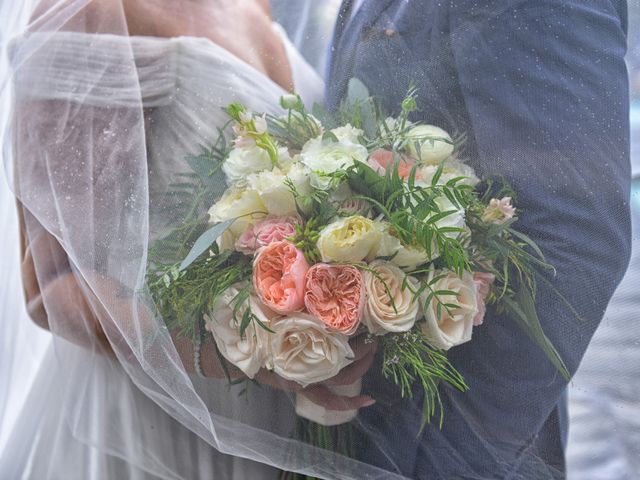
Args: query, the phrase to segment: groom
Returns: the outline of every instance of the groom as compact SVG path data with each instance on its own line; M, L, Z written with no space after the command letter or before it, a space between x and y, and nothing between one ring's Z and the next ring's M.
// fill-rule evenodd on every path
M334 35L326 81L328 107L334 110L345 96L349 79L357 76L392 114L396 112L411 83L419 88L419 120L468 135L466 153L479 175L502 174L513 184L521 211L518 227L537 242L558 272L548 280L582 316L579 320L548 286L540 281L536 305L544 330L574 374L613 292L626 268L630 251L628 102L627 75L623 58L626 46L626 0L451 0L346 0L342 5ZM490 311L484 325L475 329L473 341L451 350L449 357L471 386L468 392L460 393L443 388L444 418L442 430L434 423L419 434L419 398L388 410L383 381L370 371L367 387L379 403L361 411L364 434L359 442L363 460L417 479L498 478L564 478L565 469L564 451L568 430L566 384L543 353L517 326L514 319Z

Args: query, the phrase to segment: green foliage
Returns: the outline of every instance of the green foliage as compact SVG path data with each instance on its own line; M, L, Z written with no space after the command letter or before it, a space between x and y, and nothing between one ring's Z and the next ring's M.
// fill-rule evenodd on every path
M154 264L163 265L180 261L186 256L195 239L206 229L208 217L205 210L212 205L221 188L222 180L218 173L230 150L230 146L227 141L223 131L228 127L228 122L224 127L218 130L218 137L214 145L209 148L201 146L202 151L201 155L187 155L186 160L193 172L177 174L176 181L169 185L169 189L164 196L164 202L172 205L172 218L180 225L174 228L164 237L156 241L149 250L149 259L151 270L155 269Z
M218 253L216 247L213 256L199 256L187 269L180 271L178 264L160 266L149 273L147 277L147 283L149 290L160 313L167 323L168 328L178 330L182 336L193 338L195 327L200 319L212 309L220 295L233 285L251 279L252 265L251 258L229 250Z
M178 270L182 271L189 267L197 258L208 250L212 245L228 228L236 219L231 219L215 225L200 235L189 252L186 257L181 263Z
M300 151L307 141L320 135L321 131L319 122L306 112L303 107L298 106L296 110L290 108L284 116L267 115L267 121L271 137L280 144L287 145L292 151Z
M438 387L440 382L445 382L463 393L468 387L460 373L454 368L448 360L445 353L430 346L428 342L420 332L415 330L399 334L388 334L380 338L383 351L383 375L393 380L395 384L399 386L402 397L412 398L413 394L412 388L415 382L419 383L424 391L423 412L421 430L437 414L439 414L439 425L442 426L443 419L442 410L442 403Z
M442 267L460 274L466 270L470 270L468 251L463 244L461 235L464 231L459 228L438 226L437 222L456 213L456 209L444 211L438 206L437 199L444 196L448 199L454 207L464 209L474 202L474 195L471 187L453 180L444 185L436 184L442 172L442 164L436 173L432 185L425 187L415 185L415 171L411 174L408 183L398 175L399 161L398 158L392 168L388 168L384 176L380 175L365 163L358 163L347 170L348 181L351 188L361 198L372 204L376 214L381 215L390 223L393 233L407 246L412 246L426 251L429 257L439 256L439 262Z

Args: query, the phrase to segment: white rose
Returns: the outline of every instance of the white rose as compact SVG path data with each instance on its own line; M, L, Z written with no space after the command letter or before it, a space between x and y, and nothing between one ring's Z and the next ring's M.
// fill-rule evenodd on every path
M435 224L438 228L453 227L462 229L466 226L465 221L465 213L464 209L456 207L446 196L443 195L436 198L434 201L440 210L440 212L453 212L443 218L435 222ZM460 236L460 232L445 232L444 235L450 238L457 238Z
M303 386L333 378L343 368L353 361L354 354L348 342L348 337L341 333L329 332L323 323L311 315L303 313L295 313L289 316L273 321L270 328L276 333L271 334L271 359L270 368L284 379L296 382Z
M428 277L428 282L440 274L446 275L431 286L432 291L445 290L455 292L458 296L448 295L443 295L438 298L432 298L424 311L424 322L419 323L420 329L433 347L445 350L469 341L472 335L473 322L478 312L477 307L477 294L476 285L472 274L466 271L461 278L454 273L447 271L436 271L432 270ZM447 310L443 305L438 316L437 309L438 302L455 304L459 306ZM423 309L426 298L431 291L427 288L420 299Z
M375 221L376 227L380 233L380 240L371 251L367 257L368 262L381 257L390 258L390 262L405 270L413 270L420 265L436 258L436 253L434 249L431 259L425 250L403 245L399 239L390 233L389 228L389 224L385 222Z
M364 271L364 280L367 296L366 310L364 322L372 334L383 335L388 332L404 332L410 330L413 326L419 313L419 304L414 299L413 290L417 290L418 282L415 278L409 277L394 264L384 261L376 261L369 264L369 268L375 271L375 274L370 271ZM405 278L411 287L404 286Z
M222 169L227 179L229 185L231 185L245 179L247 175L265 170L271 170L272 164L269 155L267 151L254 145L254 146L235 148L230 152L228 157L222 165Z
M266 209L264 204L257 192L254 190L239 186L233 186L225 191L223 195L209 210L210 223L217 223L235 218L237 218L229 228L234 235L238 236L244 232L248 226L258 219L264 217Z
M329 224L321 230L317 243L318 249L324 262L359 262L369 255L372 249L376 246L380 239L380 230L376 226L373 221L360 215L353 215L353 216L341 218Z
M329 175L338 171L344 170L353 165L356 161L365 162L368 154L366 148L361 144L347 140L335 142L330 140L323 140L321 136L308 141L303 147L300 156L300 161L310 170L311 184L314 188L326 190L332 184Z
M438 127L431 125L419 125L414 127L407 133L406 137L408 141L407 148L409 153L414 157L418 159L424 164L437 165L443 160L449 157L454 151L454 146L450 143L452 139L446 131ZM419 149L415 147L417 142L419 145Z
M480 182L473 168L457 160L448 160L443 165L443 170L440 178L437 183L439 185L444 185L451 179L459 177L466 177L458 182L457 185L469 185L474 187ZM431 186L432 179L438 169L438 165L425 165L419 169L421 174L420 179L415 182L417 186Z
M356 128L349 124L332 129L331 131L337 138L340 142L344 142L359 143L359 138L364 132L360 129Z
M297 160L291 156L288 149L284 147L278 147L278 167L284 172L288 171L288 170Z
M270 321L266 315L260 302L253 295L238 311L234 319L234 300L239 291L245 285L234 285L225 291L216 302L210 313L204 316L205 324L205 329L211 333L221 354L232 364L238 368L250 378L254 377L257 372L265 365L269 353L270 343L270 333L252 321L246 329L243 336L240 335L240 323L245 310L249 305L252 313L262 321L265 325L269 325Z
M290 166L287 175L277 167L270 171L264 171L247 176L247 184L251 189L256 191L269 214L280 216L295 214L296 210L295 198L289 187L284 183L288 177L293 182L299 192L304 195L309 193L310 189L309 183L301 166L294 164Z

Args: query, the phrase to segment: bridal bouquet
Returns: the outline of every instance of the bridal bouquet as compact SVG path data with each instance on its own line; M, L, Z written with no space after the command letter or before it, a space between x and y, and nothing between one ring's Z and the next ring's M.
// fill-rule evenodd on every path
M540 327L534 307L537 268L549 268L536 244L516 229L517 212L512 199L515 195L504 181L489 178L482 182L463 158L464 137L454 138L438 127L409 120L416 107L415 92L409 92L397 117L385 117L360 84L352 83L349 102L333 117L317 108L310 114L296 95L285 95L280 102L286 113L278 116L251 112L238 103L227 108L235 139L228 145L222 130L217 145L191 160L194 182L186 184L196 201L183 225L160 242L175 246L176 262L155 262L149 273L151 292L163 317L173 319L184 335L195 336L202 330L214 338L222 364L230 363L251 379L263 368L304 386L330 379L353 361L352 336L365 335L382 349L382 374L397 383L399 395L410 396L416 381L425 392L423 422L427 422L440 407L438 384L443 381L464 392L467 387L463 378L447 360L446 351L473 339L473 330L482 326L488 304L507 312L537 341L562 372L565 367ZM298 395L297 414L325 426L351 421L356 412L330 412ZM221 198L208 204L217 170L223 171L228 187ZM342 394L358 394L360 384L340 389ZM197 212L203 205L209 212L202 217Z

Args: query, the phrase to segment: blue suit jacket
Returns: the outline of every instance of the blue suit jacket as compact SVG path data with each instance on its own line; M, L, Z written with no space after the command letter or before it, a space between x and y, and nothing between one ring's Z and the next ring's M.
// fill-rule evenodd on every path
M338 19L326 81L328 108L335 108L343 97L350 77L360 78L391 113L396 112L411 82L419 88L419 119L469 136L467 152L479 175L503 174L518 192L517 204L523 211L517 226L535 239L557 270L552 282L584 318L578 321L552 291L540 284L536 305L544 328L572 373L576 370L612 294L626 268L630 252L628 84L624 58L626 47L626 4L624 0L367 0L345 30L343 17ZM509 318L490 311L483 326L475 328L472 342L450 350L450 359L466 378L471 390L462 394L443 388L444 424L441 430L433 424L418 436L419 398L399 404L385 393L394 390L372 370L366 384L379 401L376 406L360 412L364 434L360 440L362 459L415 478L560 478L564 476L564 445L567 433L566 384L539 348Z

